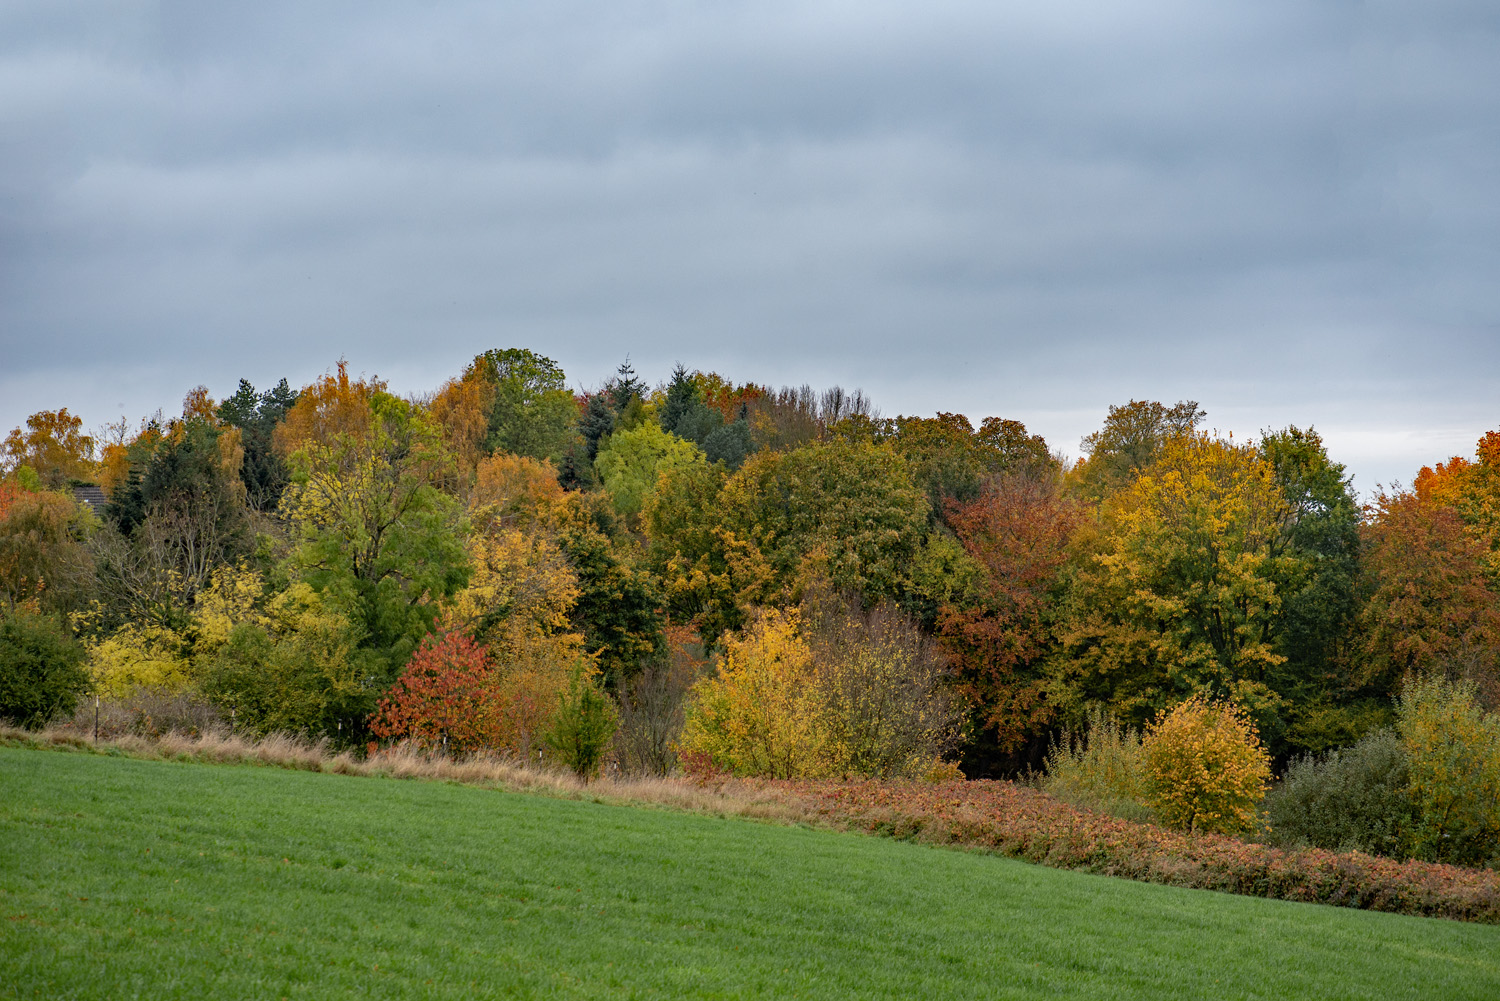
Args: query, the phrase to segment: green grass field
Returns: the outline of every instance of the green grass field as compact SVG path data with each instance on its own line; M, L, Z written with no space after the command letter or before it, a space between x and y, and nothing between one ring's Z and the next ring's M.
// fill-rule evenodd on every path
M1230 896L1061 872L991 857L855 835L433 784L0 748L0 998L482 998L498 997L741 998L1500 998L1500 928Z

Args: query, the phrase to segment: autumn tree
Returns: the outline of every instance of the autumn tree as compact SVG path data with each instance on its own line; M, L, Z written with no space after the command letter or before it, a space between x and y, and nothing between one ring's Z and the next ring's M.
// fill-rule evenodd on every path
M1029 740L1041 736L1057 711L1049 696L1044 660L1052 650L1052 611L1073 536L1086 515L1081 505L1062 495L1056 484L1023 475L1008 475L991 480L972 502L951 504L947 518L968 556L983 570L979 588L942 608L938 618L939 636L956 661L958 687L974 707L980 745L989 744L1001 755L1013 755Z
M1500 854L1500 715L1484 711L1472 682L1449 680L1436 671L1408 678L1396 702L1397 726L1407 754L1409 793L1415 810L1410 829L1405 832L1406 850L1419 858L1470 866L1491 865Z
M1360 584L1365 600L1359 614L1362 633L1360 680L1388 692L1407 674L1432 670L1451 671L1472 678L1492 700L1497 696L1496 657L1500 647L1500 597L1486 571L1487 550L1481 538L1471 533L1456 508L1407 492L1377 495L1362 529L1364 545Z
M760 611L742 633L727 635L718 671L692 688L680 745L685 758L738 774L788 778L859 775L885 777L922 775L952 749L958 738L963 709L946 687L945 659L911 623L889 605L865 611L819 583L797 609Z
M379 652L362 647L363 628L305 582L298 581L266 602L264 612L252 614L241 608L229 616L212 607L194 610L199 636L218 635L189 668L197 686L238 726L258 734L285 732L324 736L349 746L368 738L365 722L386 684L385 665Z
M749 416L759 400L764 399L769 392L765 387L749 382L737 384L715 372L695 371L691 377L699 390L706 405L718 412L726 424Z
M0 603L12 605L35 601L54 610L70 610L75 601L69 593L77 583L70 578L80 558L83 540L98 524L90 512L69 495L55 491L19 491L12 497L0 498Z
M24 465L37 472L43 486L50 489L63 488L76 481L92 481L95 474L95 439L81 432L82 420L63 408L56 411L40 411L27 418L25 431L19 427L12 430L0 445L0 473L11 474Z
M428 406L429 415L441 430L445 445L454 458L461 473L470 476L488 452L489 418L494 403L495 385L490 381L472 372L468 377L448 380L434 395Z
M439 611L436 603L458 591L468 577L461 537L461 512L456 502L432 485L453 468L439 431L417 407L382 390L380 382L350 381L341 362L337 374L326 376L303 391L276 438L294 474L281 505L296 538L295 567L314 587L335 597L362 629L364 646L381 652L390 665L400 665L430 629Z
M816 776L824 772L816 721L816 697L811 650L800 634L796 612L765 611L742 635L727 637L717 673L693 687L681 740L682 754L690 761L700 760L736 774L788 778Z
M796 387L783 387L774 391L766 387L743 387L736 393L743 402L742 414L749 426L753 446L757 450L787 451L824 438L833 426L843 421L865 423L877 421L880 415L870 398L861 390L850 391L836 385L819 392L806 384ZM737 409L736 418L742 415Z
M1145 758L1145 790L1148 803L1162 823L1192 832L1238 834L1255 826L1256 810L1271 782L1270 759L1259 740L1257 730L1247 714L1233 704L1194 696L1163 712L1146 730L1142 744Z
M559 482L557 470L550 462L506 453L498 453L480 461L475 472L475 482L469 497L469 515L471 524L476 531L484 531L493 526L526 528L535 525L555 527L567 519L570 501Z
M1163 445L1152 466L1106 504L1102 532L1080 535L1081 553L1070 574L1068 603L1059 626L1058 691L1079 704L1104 701L1119 718L1141 726L1161 710L1199 692L1234 699L1264 723L1280 726L1285 701L1268 683L1286 657L1275 650L1274 623L1281 606L1276 548L1289 506L1276 481L1275 471L1254 448L1202 435L1178 437Z
M700 464L664 472L645 508L642 521L649 542L645 563L662 582L664 604L676 622L691 623L706 645L713 646L725 631L744 626L743 610L759 596L759 589L766 579L754 574L745 576L751 562L764 567L764 559L747 560L753 553L749 543L738 539L721 526L719 496L728 478L724 466ZM741 594L742 588L754 593Z
M961 692L954 690L948 656L891 602L867 609L815 581L807 590L799 606L799 628L807 642L814 667L817 729L825 768L829 774L890 777L921 775L950 756L958 745L967 706Z
M461 632L427 636L386 695L380 700L369 724L371 733L380 738L412 740L423 747L457 754L499 749L502 741L501 716L497 702L501 690L494 677L496 669L488 649Z
M570 627L571 615L582 593L578 576L561 545L551 533L537 528L520 529L496 525L486 531L473 533L466 544L471 568L467 585L454 596L451 613L466 632L485 642L503 642L503 637L517 633L542 637L566 631Z
M1422 501L1443 505L1455 511L1462 520L1466 530L1485 550L1484 560L1487 573L1493 581L1500 583L1500 431L1489 431L1476 444L1475 460L1456 457L1432 467L1423 467L1413 482L1413 491Z
M1175 439L1192 434L1205 414L1195 401L1182 401L1170 407L1154 401L1131 400L1126 405L1110 405L1103 428L1082 439L1081 446L1088 454L1075 473L1075 478L1085 495L1097 499L1128 485L1132 477L1148 469L1164 446Z

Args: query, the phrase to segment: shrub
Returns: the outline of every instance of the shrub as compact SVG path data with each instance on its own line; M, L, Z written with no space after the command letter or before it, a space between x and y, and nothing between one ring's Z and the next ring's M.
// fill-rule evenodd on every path
M1310 846L1340 851L1357 850L1376 855L1394 856L1400 854L1403 836L1412 823L1412 805L1408 790L1409 758L1404 746L1394 730L1382 729L1372 732L1352 747L1336 750L1318 758L1310 755L1292 762L1283 780L1265 798L1270 842L1291 847Z
M440 747L457 754L493 747L498 739L494 668L488 648L457 632L440 636L427 636L371 718L370 731L378 737L409 738L426 747Z
M334 616L310 616L296 630L277 636L259 624L243 623L234 627L227 642L218 650L203 682L203 692L238 726L260 734L281 731L342 737L346 741L355 741L373 702L373 691L364 683L370 664L352 649L352 635L346 623Z
M813 692L820 751L827 774L882 777L921 776L956 748L965 708L947 684L949 673L946 659L908 617L885 603L863 611L858 603L812 587L802 603L802 634L807 638L814 668Z
M567 691L560 696L558 710L544 740L584 782L597 775L605 753L619 725L619 715L612 701L598 685L592 666L581 663L575 670Z
M824 591L810 596L798 610L766 610L737 637L728 635L718 673L695 684L680 744L685 755L706 754L720 768L741 775L793 778L828 776L921 776L954 747L960 731L964 708L946 686L947 668L940 654L905 616L884 605L868 611Z
M1077 809L1050 796L1009 782L982 780L937 785L869 780L860 782L815 781L762 783L758 788L781 792L825 823L933 843L966 845L1049 866L1171 885L1289 900L1500 924L1500 873L1415 860L1397 861L1356 852L1341 854L1322 849L1287 850L1212 834L1193 835Z
M1041 786L1044 791L1074 804L1131 819L1149 819L1150 811L1145 804L1145 759L1140 732L1118 723L1097 706L1088 712L1085 732L1078 735L1066 731L1048 754Z
M789 778L813 776L821 772L821 757L813 724L814 704L810 650L798 631L797 613L767 610L738 636L725 635L725 650L716 675L703 679L693 688L679 747L684 756L706 756L718 767L737 774Z
M1240 708L1195 695L1159 717L1149 728L1143 740L1146 768L1146 800L1163 823L1193 832L1232 833L1248 829L1256 822L1256 807L1262 799L1270 777L1269 758L1259 741L1257 730Z
M1477 700L1475 686L1470 682L1453 682L1437 674L1409 679L1397 702L1398 729L1410 760L1409 789L1416 814L1407 846L1414 857L1461 864L1481 864L1500 855L1500 717L1484 712Z
M9 719L26 728L35 729L44 725L55 715L72 714L79 695L89 687L90 677L83 667L84 651L59 623L51 618L17 608L6 612L0 606L0 718Z

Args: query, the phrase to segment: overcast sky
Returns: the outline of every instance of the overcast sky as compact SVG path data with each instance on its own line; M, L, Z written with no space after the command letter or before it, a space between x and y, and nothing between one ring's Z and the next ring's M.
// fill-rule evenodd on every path
M1242 437L1291 423L1317 426L1364 493L1472 445L1500 419L1500 7L1491 0L942 3L710 2L140 3L0 2L0 433L39 409L66 406L89 424L176 408L194 384L223 397L238 381L305 383L341 358L407 392L434 388L486 347L526 346L559 360L576 386L595 386L627 356L653 382L679 361L742 381L863 387L887 413L1016 417L1072 456L1112 402L1198 399L1215 427Z

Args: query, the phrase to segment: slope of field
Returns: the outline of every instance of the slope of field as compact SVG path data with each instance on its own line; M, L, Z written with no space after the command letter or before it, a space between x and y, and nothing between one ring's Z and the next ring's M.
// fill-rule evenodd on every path
M1139 884L857 835L415 782L0 749L0 997L95 998L585 997L1020 998L1492 998L1500 996L1500 929Z

